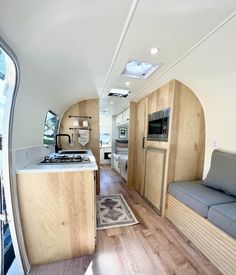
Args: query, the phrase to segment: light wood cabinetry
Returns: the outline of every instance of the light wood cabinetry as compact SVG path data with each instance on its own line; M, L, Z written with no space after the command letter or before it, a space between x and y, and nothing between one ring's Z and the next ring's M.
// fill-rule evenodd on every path
M91 255L95 249L95 223L96 219L95 204L95 186L94 171L83 171L79 172L61 172L39 173L17 173L18 193L19 205L24 238L27 254L31 265L46 263L87 255Z
M144 198L148 200L155 208L159 213L161 213L162 201L162 191L164 182L165 164L165 158L166 150L164 149L157 149L147 148L146 151L146 163L149 165L146 165L145 174L145 183Z
M144 192L144 187L145 165L145 151L147 132L147 127L148 105L148 98L144 98L144 99L140 101L137 105L136 129L136 136L135 134L136 140L136 169L135 173L136 175L135 186L138 191L142 196Z
M131 189L134 185L135 187L136 181L135 177L136 171L136 136L132 134L135 133L136 126L136 122L137 104L134 102L130 102L130 120L129 124L128 141L129 139L128 146L128 167L127 186Z
M146 175L151 183L151 178L159 178L158 172L164 165L155 156L145 158L146 148L150 148L165 149L165 159L161 205L161 213L164 217L165 210L167 206L166 201L166 195L169 182L174 181L196 180L202 178L204 160L205 142L205 123L203 110L200 102L193 92L186 86L177 80L173 80L168 83L141 100L136 105L136 118L131 117L130 124L137 124L131 130L130 136L135 136L134 148L135 168L131 168L135 171L133 178L129 177L128 185L134 187L143 195L144 186L146 185L146 180L143 176L146 168ZM168 142L145 140L143 149L143 137L147 137L147 127L148 114L156 112L170 107L169 129ZM150 170L153 165L157 165L153 172Z
M68 144L68 140L64 138L59 137L60 145L62 149L70 150L91 149L98 165L97 178L96 190L98 195L100 191L100 172L99 168L100 160L100 135L99 120L100 116L99 105L99 99L87 99L89 100L84 100L77 103L69 107L65 112L61 120L59 132L68 134L72 136L73 135L74 146L72 147ZM68 128L75 127L73 124L73 119L68 116L88 116L92 118L88 120L89 126L92 130L90 132L89 138L89 142L87 145L83 146L78 143L78 133L76 129L74 129L74 132Z
M173 99L173 93L172 84L173 83L169 82L157 90L152 93L148 96L149 100L148 113L153 113L158 111L164 109L171 107Z

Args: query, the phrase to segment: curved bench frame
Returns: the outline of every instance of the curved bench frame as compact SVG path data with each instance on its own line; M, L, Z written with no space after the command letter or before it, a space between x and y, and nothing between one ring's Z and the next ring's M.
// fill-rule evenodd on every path
M168 195L168 208L166 212L166 217L179 228L180 231L184 233L187 237L223 274L231 275L236 273L236 240L227 234L191 209L169 194Z

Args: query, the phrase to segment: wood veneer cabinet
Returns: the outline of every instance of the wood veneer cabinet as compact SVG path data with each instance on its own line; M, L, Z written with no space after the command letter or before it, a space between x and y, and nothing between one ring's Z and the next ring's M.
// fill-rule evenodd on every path
M147 132L147 127L148 105L148 98L144 98L144 99L140 101L137 105L136 126L136 133L135 137L136 137L135 143L136 143L135 147L136 155L136 165L135 174L136 172L135 186L138 191L142 196L144 192L144 188L145 166L145 155L146 149L145 151Z
M143 191L145 187L145 174L149 179L157 177L158 168L151 174L149 167L157 165L165 167L164 169L162 193L161 204L161 214L164 215L166 204L166 195L169 182L174 181L196 180L202 178L204 160L205 142L205 123L203 110L200 102L191 89L190 89L182 83L176 80L172 80L143 99L136 104L136 118L130 121L131 124L136 122L136 126L130 134L132 136L136 136L133 152L136 160L133 174L129 176L130 182L129 187L133 181L133 185L143 196ZM148 114L159 111L166 108L170 108L169 135L168 142L154 141L145 141L145 148L143 149L142 139L147 136L147 124ZM159 158L148 158L144 157L148 148L166 149L166 154L161 165ZM146 173L144 172L146 168Z
M166 151L165 149L151 148L147 148L146 153L146 164L145 175L145 185L144 196L147 201L150 202L155 209L158 213L161 213L162 201L162 190L164 181L165 167L165 159Z
M47 263L87 255L91 255L95 249L96 218L95 209L95 186L94 171L81 171L79 172L59 172L37 173L21 173L17 174L19 205L24 238L27 254L31 265Z

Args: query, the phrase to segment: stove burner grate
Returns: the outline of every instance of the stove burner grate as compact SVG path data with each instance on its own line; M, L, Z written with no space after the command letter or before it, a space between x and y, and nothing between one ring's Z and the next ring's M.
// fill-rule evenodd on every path
M71 156L61 155L63 156L59 155L61 156L46 156L40 163L44 164L47 163L45 164L49 163L47 164L54 163L75 163L82 162L84 161L82 157L80 156Z

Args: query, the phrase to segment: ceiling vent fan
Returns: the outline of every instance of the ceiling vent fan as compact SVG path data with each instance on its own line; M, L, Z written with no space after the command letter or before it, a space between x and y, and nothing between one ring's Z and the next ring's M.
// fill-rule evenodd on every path
M129 60L126 64L121 74L122 76L141 79L146 79L150 77L154 72L162 66L162 63L156 63L158 64L151 63L135 60Z
M129 90L123 89L119 89L115 88L117 89L111 89L108 95L109 96L115 97L119 97L122 98L122 97L126 98L130 92Z

